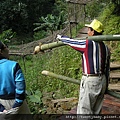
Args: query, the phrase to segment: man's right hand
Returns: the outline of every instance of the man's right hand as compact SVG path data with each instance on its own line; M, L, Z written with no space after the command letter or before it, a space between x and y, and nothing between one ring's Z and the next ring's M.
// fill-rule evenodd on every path
M61 39L62 36L61 35L57 35L56 39Z

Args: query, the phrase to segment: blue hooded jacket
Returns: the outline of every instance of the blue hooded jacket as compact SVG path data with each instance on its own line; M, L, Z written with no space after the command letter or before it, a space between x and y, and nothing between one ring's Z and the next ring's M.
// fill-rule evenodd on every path
M12 107L13 108L21 106L25 98L25 81L24 76L21 69L19 64L17 62L6 59L0 59L0 99L4 99L7 100L11 99L15 99L15 102ZM3 105L1 103L0 105L0 111L3 111L5 109Z

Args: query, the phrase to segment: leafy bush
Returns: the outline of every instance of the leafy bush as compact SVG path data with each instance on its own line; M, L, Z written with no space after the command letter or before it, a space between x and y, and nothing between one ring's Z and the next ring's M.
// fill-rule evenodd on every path
M112 14L113 13L115 8L114 4L111 4L107 6L104 10L99 17L99 19L100 19L103 24L104 22L104 34L119 34L120 32L120 17L116 15Z
M4 43L6 44L9 43L12 38L15 37L16 33L11 30L13 29L9 29L7 30L2 32L2 34L0 34L0 40Z
M44 31L44 30L40 30L42 31L34 32L34 37L33 35L34 39L35 40L39 40L46 37L47 36L47 32Z
M111 4L108 4L105 8L103 12L102 11L99 17L98 17L100 21L104 24L104 34L108 34L106 35L113 34L120 34L120 16L116 16L118 15L114 14L115 9L116 10L115 4L109 3ZM119 54L116 54L120 51L119 47L120 43L120 41L111 41L109 42L105 42L108 44L112 54L111 55L111 61L119 61Z
M45 112L45 108L42 103L42 94L45 93L53 92L55 93L54 96L56 99L59 98L77 97L78 97L79 87L79 86L72 83L68 83L59 79L46 76L45 76L40 73L44 70L47 70L55 73L58 74L64 75L68 77L74 78L80 80L81 76L81 58L80 53L66 46L65 46L58 48L54 49L50 52L45 53L43 54L39 54L32 56L32 59L30 56L26 56L25 59L26 62L24 63L23 59L21 57L17 58L16 59L20 64L25 75L27 91L27 99L31 112L36 114L39 113L43 113ZM14 60L15 58L10 57Z

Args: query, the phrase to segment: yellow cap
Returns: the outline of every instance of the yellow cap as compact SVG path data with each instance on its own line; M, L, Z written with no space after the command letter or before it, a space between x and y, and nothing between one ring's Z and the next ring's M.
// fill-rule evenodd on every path
M85 24L85 26L93 28L94 30L100 33L103 31L103 24L99 21L95 19L90 23L92 24Z

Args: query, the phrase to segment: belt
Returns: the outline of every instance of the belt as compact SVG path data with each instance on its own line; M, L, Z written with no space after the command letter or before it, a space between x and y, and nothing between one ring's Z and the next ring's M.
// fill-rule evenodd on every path
M8 100L13 99L15 99L15 94L11 94L9 95L0 95L0 99Z
M88 74L82 73L82 75L87 76L102 76L103 74L104 73L96 74Z

